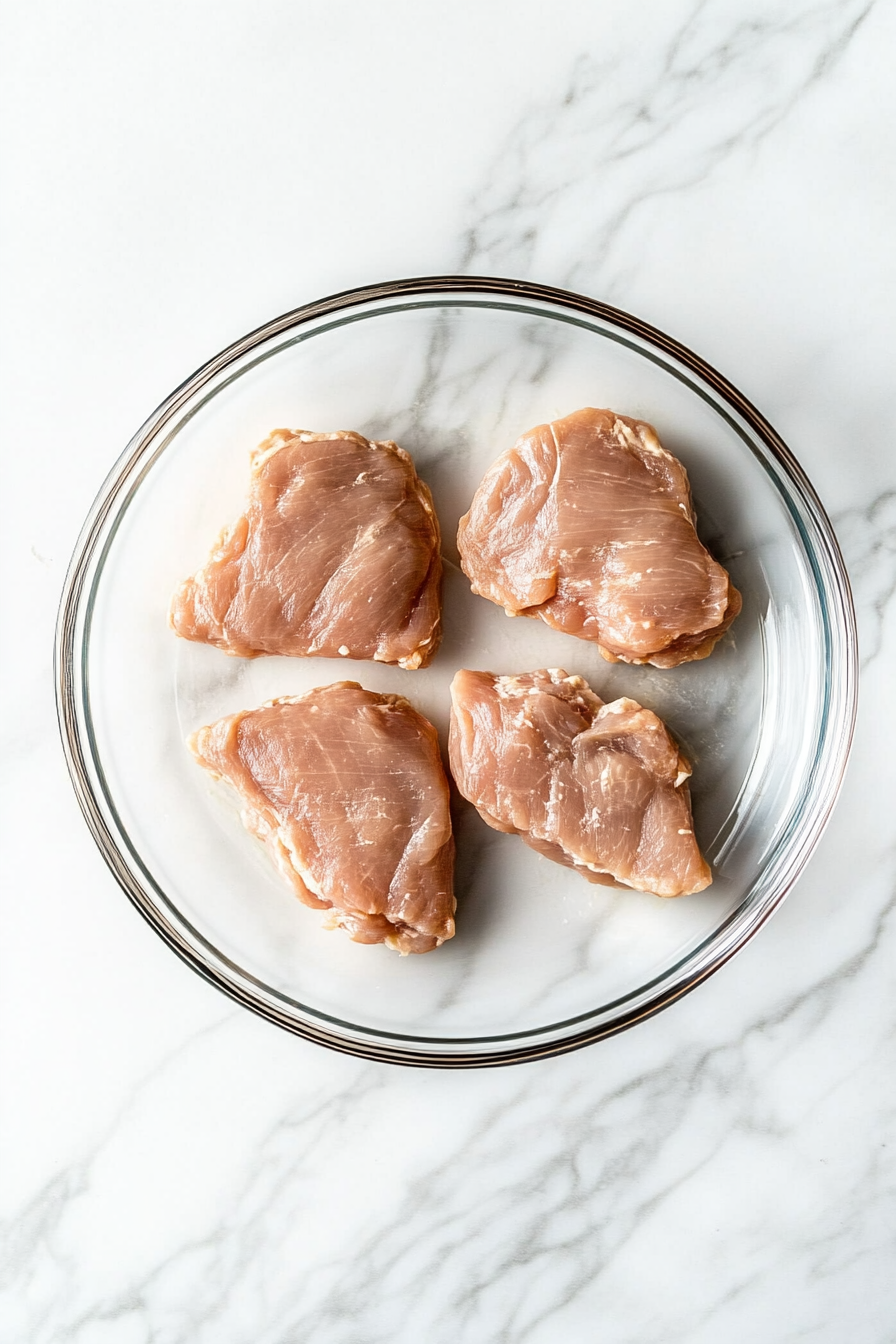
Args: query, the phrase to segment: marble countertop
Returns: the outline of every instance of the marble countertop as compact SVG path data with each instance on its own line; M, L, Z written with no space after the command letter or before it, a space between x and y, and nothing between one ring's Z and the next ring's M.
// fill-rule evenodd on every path
M544 4L333 0L328 4L42 2L6 10L5 424L4 868L0 1053L2 1149L0 1335L11 1344L592 1344L752 1344L756 1341L885 1344L896 1330L890 1275L894 1240L894 687L896 557L893 374L896 9L882 0L709 0ZM145 415L188 373L243 332L306 300L373 280L453 271L514 276L574 288L633 312L696 350L742 389L793 447L834 519L854 585L864 663L858 729L845 788L819 850L781 910L743 952L693 995L625 1035L548 1063L462 1074L408 1070L338 1056L291 1037L232 1004L179 963L134 912L107 871L82 822L61 757L53 705L52 634L62 578L84 516L105 474Z

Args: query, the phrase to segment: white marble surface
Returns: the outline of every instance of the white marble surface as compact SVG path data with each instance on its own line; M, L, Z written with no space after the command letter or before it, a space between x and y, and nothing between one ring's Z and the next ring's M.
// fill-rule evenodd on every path
M40 0L7 9L4 372L4 821L0 1338L25 1344L505 1344L800 1341L875 1344L894 1339L894 961L893 686L896 568L893 370L896 8L885 0L710 0L544 6L535 0L236 4ZM108 875L81 821L60 756L52 697L52 627L65 564L100 480L140 421L185 374L243 331L302 301L365 281L461 268L570 285L635 312L692 346L738 384L792 444L835 519L855 586L865 667L857 739L844 793L817 854L783 907L750 947L699 991L634 1032L552 1063L468 1074L409 1072L325 1053L239 1010L189 972L142 923Z

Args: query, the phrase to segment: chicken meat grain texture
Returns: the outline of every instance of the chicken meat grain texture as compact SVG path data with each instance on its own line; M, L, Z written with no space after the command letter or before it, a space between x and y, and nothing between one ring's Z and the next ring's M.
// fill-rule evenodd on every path
M713 880L695 839L687 779L692 771L660 718L628 697L605 705L582 678L553 668L518 675L497 675L484 671L460 670L453 680L449 748L451 768L459 790L494 829L517 834L542 855L573 868L590 881L673 897L700 892Z
M231 715L195 732L187 743L200 765L238 791L245 828L263 840L277 866L305 905L329 911L329 926L342 928L357 943L383 943L403 954L429 952L454 935L455 900L453 890L454 846L449 809L449 788L434 727L401 696L378 694L346 681L315 689L303 696L277 699L256 709Z
M441 633L441 580L440 533L430 491L418 477L409 455L393 442L375 442L349 431L322 434L281 429L273 432L252 454L250 491L244 514L221 534L204 566L179 586L170 605L170 625L180 637L214 645L230 655L252 658L263 654L370 659L413 669L427 665L437 649Z
M688 477L682 464L661 446L651 425L605 410L586 408L527 432L490 467L476 492L470 510L460 521L458 536L461 564L475 592L502 606L508 614L540 618L552 627L596 643L605 659L667 668L708 656L740 610L741 599L723 567L715 561L698 539Z

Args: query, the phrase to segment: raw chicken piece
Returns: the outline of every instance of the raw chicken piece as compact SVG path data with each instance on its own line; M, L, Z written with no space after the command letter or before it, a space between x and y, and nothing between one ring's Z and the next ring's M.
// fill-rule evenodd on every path
M695 840L687 780L692 772L659 717L627 697L604 705L582 678L554 668L511 677L464 669L456 674L451 690L450 762L459 789L494 829L517 834L539 852L578 871L590 881L674 897L701 891L713 880Z
M588 408L528 432L492 465L478 488L468 514L461 519L458 540L462 566L477 593L504 607L508 614L538 617L557 629L597 643L606 659L668 667L708 656L740 610L741 599L724 569L710 556L697 537L688 479L681 462L662 448L651 425L604 410Z
M196 732L187 743L197 759L214 777L223 779L240 793L243 824L265 842L275 862L306 906L331 910L330 927L341 927L358 943L384 943L402 953L427 953L454 935L453 849L448 790L435 728L402 697L373 693L347 680L314 690L304 696L274 700L255 710L234 714Z
M215 645L229 654L246 657L270 654L371 659L412 669L425 665L435 653L441 634L440 585L441 575L440 534L429 488L418 479L409 455L392 442L371 442L355 432L314 433L277 429L252 455L251 488L245 513L220 536L206 565L177 589L170 609L170 625L182 637Z

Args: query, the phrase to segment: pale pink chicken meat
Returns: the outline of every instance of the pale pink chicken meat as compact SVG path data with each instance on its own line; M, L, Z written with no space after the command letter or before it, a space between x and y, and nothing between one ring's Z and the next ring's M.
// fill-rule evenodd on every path
M275 863L305 905L331 911L328 922L361 943L383 943L403 954L428 952L453 936L455 903L453 891L454 847L449 809L449 792L435 728L402 697L374 693L346 680L230 716L197 731L187 743L200 765L238 791L243 825L264 841Z
M511 676L468 670L459 671L453 680L449 746L451 769L460 791L494 829L517 834L541 854L574 869L593 882L674 897L701 891L713 880L695 839L687 779L691 768L658 716L626 697L605 705L582 678L553 669Z
M540 618L552 627L596 643L607 660L669 667L708 656L740 610L741 599L723 567L715 561L697 537L688 477L682 464L661 446L651 425L605 410L586 408L528 432L489 468L459 526L458 541L462 566L477 593L504 607L508 614Z
M434 655L441 635L441 566L439 529L429 488L419 480L409 455L394 443L369 441L353 431L321 434L277 429L252 455L251 485L245 512L219 538L206 564L175 591L169 621L177 635L214 645L232 656L253 657L263 654L371 659L412 669L424 666Z

